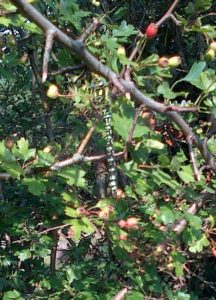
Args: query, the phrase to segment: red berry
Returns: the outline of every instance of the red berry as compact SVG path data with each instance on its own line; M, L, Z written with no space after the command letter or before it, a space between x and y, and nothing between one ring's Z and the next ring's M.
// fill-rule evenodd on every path
M158 31L158 27L156 23L150 23L146 29L145 33L147 37L148 38L150 39L155 37L156 36Z

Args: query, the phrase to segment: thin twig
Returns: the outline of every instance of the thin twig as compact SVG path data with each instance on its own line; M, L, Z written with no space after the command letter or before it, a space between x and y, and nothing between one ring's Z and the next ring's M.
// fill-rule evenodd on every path
M188 145L189 149L190 160L192 165L194 176L195 180L200 181L201 178L200 175L197 165L194 154L193 147L192 148L193 142L193 137L188 137L187 140Z
M126 293L128 292L128 288L126 287L124 288L115 295L112 299L113 300L124 300L125 298Z
M215 194L207 193L208 192L203 192L200 197L201 199L195 202L190 205L186 212L189 214L194 215L196 214L199 209L203 206L205 202L211 198L214 198L211 200L215 200L216 196ZM172 229L177 235L181 234L186 227L187 225L187 221L185 218L181 218L172 225Z
M33 53L29 53L30 63L31 67L38 84L40 91L42 101L42 105L44 112L44 118L47 130L47 134L49 141L51 141L55 138L54 137L52 129L51 121L49 113L50 111L50 106L47 100L47 99L44 87L42 83L42 80L38 70L36 62Z
M173 12L173 11L177 5L179 1L180 0L175 0L168 10L162 18L156 23L158 27L163 23L169 18L170 18Z
M56 31L53 30L53 29L46 31L46 40L44 53L43 58L42 78L42 83L44 83L46 81L48 72L48 63L49 59L53 44L55 35L56 35Z
M77 154L76 152L77 155L82 155L84 151L84 149L85 149L93 134L94 130L95 130L97 125L96 124L95 122L92 127L89 130L84 138L81 142L77 150Z
M48 72L48 75L53 75L53 76L61 74L72 73L77 70L83 69L85 66L85 64L84 63L80 63L80 64L73 66L69 66L64 68L58 69L60 70L52 71Z
M171 111L184 112L195 112L199 111L198 107L185 107L170 105L171 106L167 106L167 111Z
M79 39L81 43L85 42L88 37L96 30L100 23L97 19L93 19L92 23L89 25L87 27L84 31Z

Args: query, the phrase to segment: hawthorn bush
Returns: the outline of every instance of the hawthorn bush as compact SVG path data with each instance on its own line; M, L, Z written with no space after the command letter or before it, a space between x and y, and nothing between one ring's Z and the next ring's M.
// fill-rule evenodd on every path
M15 299L108 299L119 300L160 299L179 300L216 299L216 212L215 208L216 166L215 158L216 148L214 135L216 131L216 78L215 69L216 43L215 2L210 0L174 1L49 0L45 1L8 0L0 2L0 130L1 134L0 151L0 200L1 204L0 241L0 298L4 300ZM113 197L109 190L109 169L107 161L107 128L102 116L110 97L111 123L117 173L117 191Z

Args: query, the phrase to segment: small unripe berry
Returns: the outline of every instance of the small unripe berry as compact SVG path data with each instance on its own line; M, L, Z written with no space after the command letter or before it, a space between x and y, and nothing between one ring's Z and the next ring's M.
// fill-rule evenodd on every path
M209 49L215 50L213 51L216 52L216 41L212 41L214 42L210 43Z
M51 84L47 91L47 97L51 99L55 99L58 98L59 94L58 87L56 85L52 84L52 86Z
M126 227L127 227L127 222L123 220L120 220L118 223L119 227L123 228Z
M215 58L215 51L214 50L209 48L206 52L205 55L205 60L209 61L213 61Z
M100 2L95 0L92 0L92 4L97 7L101 6L100 5Z
M146 37L150 39L155 37L156 36L158 31L158 27L156 23L150 23L147 27L145 32L146 36Z
M19 59L19 63L22 64L26 64L28 60L28 54L26 53L22 55Z
M122 46L118 48L117 53L118 56L125 56L126 54L125 48Z
M181 64L182 60L181 62L181 57L179 56L174 56L170 58L169 57L168 63L169 61L169 66L175 68L177 67Z
M16 40L14 36L12 35L8 35L7 38L7 42L9 46L15 46L16 44Z
M50 146L46 146L43 150L44 153L50 153L52 149L52 147Z
M139 220L137 219L139 218L131 217L127 219L126 224L127 222L127 227L129 228L136 227L138 223Z
M158 62L158 65L162 68L164 68L168 66L169 64L169 59L166 57L161 57Z

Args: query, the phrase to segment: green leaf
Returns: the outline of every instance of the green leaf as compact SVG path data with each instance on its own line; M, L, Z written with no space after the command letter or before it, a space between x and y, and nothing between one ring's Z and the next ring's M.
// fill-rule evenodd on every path
M163 143L155 139L148 139L146 143L146 146L150 148L158 149L160 150L164 148L165 146Z
M189 251L193 253L200 252L204 249L203 248L208 246L209 244L209 242L205 235L206 234L203 234L200 239L196 240L197 241L192 242L189 248Z
M186 212L184 214L187 221L189 222L190 226L196 229L201 229L202 223L202 219L200 217L193 215L190 214Z
M18 149L14 148L16 149L12 152L16 155L23 160L26 161L31 157L34 157L35 155L35 149L29 149L29 144L28 140L26 140L23 138L21 138L18 142L17 140Z
M11 22L10 18L6 17L0 17L0 24L1 24L7 27L11 24Z
M159 186L162 184L164 184L174 189L178 188L179 185L177 181L172 179L172 177L166 173L161 170L157 170L152 172L152 178L155 183Z
M75 279L79 279L78 278L75 273L72 267L67 267L66 272L66 277L69 284L71 284Z
M121 109L122 116L120 116L120 112L112 114L112 119L115 131L125 140L127 139L128 135L129 132L132 125L133 120L135 111L134 108L128 105L123 105L122 104ZM133 136L135 138L142 137L146 131L146 127L139 124L139 121L136 125Z
M13 291L8 291L4 293L3 300L9 300L13 299L20 300L24 300L24 298L20 296L22 295L16 290L11 290Z
M18 255L18 259L19 257L20 261L24 261L30 258L31 258L31 253L29 249L26 249L22 250Z
M107 49L113 52L117 50L120 45L117 41L117 39L112 37L109 37L107 33L105 36L104 34L101 38L101 40Z
M0 142L0 161L2 162L6 162L6 163L10 162L12 163L16 161L15 157L13 155L10 150L6 148L4 142Z
M81 23L82 19L90 15L91 13L87 11L82 10L77 3L74 2L76 1L67 1L61 0L59 4L58 6L57 4L57 8L61 14L64 18L64 21L67 21L67 23L73 24L74 27L78 30L82 30Z
M58 171L57 175L66 179L68 185L74 185L78 187L84 187L86 183L86 182L84 178L85 172L81 167L77 166L73 166L73 167L62 169L59 173Z
M29 192L36 196L40 196L42 193L46 191L46 187L43 182L35 178L24 178L23 183L28 186L28 188Z
M176 276L183 276L184 272L183 273L184 268L185 260L184 256L180 253L174 251L174 253L173 251L171 255L172 259L172 262L174 266L175 270Z
M11 175L11 177L18 179L20 179L20 177L23 173L23 171L20 165L16 162L3 162L0 166L2 169Z
M176 98L180 96L187 97L188 93L184 92L174 92L170 89L169 84L169 83L165 81L163 82L162 83L162 84L158 86L158 93L163 95L165 97L163 98L169 99L171 100Z
M198 11L205 11L211 8L212 4L212 0L195 0L195 9Z
M170 170L176 172L182 167L182 163L186 161L187 161L187 159L183 151L182 150L178 152L172 159L170 163Z
M180 292L177 293L176 300L192 300L190 295L183 292L178 291Z
M83 232L88 234L92 234L94 232L94 228L93 226L86 217L84 217L80 219L75 219L65 220L64 224L65 223L71 225L71 228L73 239L78 242L80 239L82 231Z
M169 224L174 222L175 218L173 213L171 209L170 208L166 206L162 206L159 211L159 217L158 215L159 220L161 220L164 224L165 225Z
M125 38L129 37L129 36L137 34L137 30L135 30L135 28L131 25L129 25L125 22L127 21L122 21L120 27L117 29L113 29L113 32L112 33L114 37L118 37ZM127 39L121 39L121 41L127 41Z
M77 211L74 209L70 207L66 207L65 210L65 214L70 217L75 218L79 217L78 216Z
M186 183L195 182L195 180L193 172L191 165L187 165L189 166L182 166L180 170L178 171L177 172L178 176L180 177L182 181Z
M39 167L49 166L53 164L55 160L54 156L53 156L49 153L44 152L40 150L39 150L37 154L38 155L38 159L35 163L36 166Z
M195 62L191 68L187 76L177 82L184 81L186 81L190 83L200 89L203 90L203 84L200 78L201 74L206 66L206 63L203 61L199 61L201 62Z
M144 298L143 299L143 294L139 293L141 292L135 291L130 291L126 294L125 299L126 300L143 300Z

